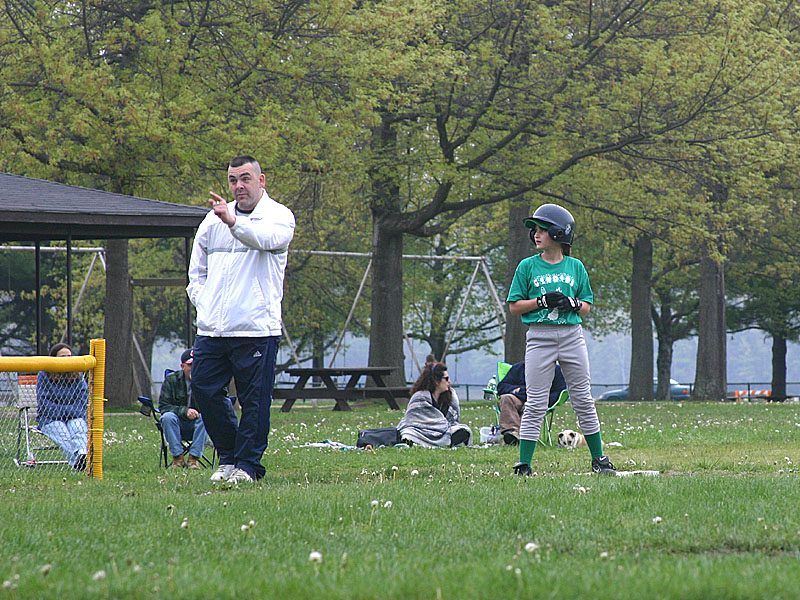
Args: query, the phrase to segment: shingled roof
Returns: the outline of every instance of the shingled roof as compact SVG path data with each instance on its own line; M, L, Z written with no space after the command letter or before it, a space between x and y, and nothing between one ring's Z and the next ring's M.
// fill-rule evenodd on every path
M0 241L37 241L61 239L110 239L168 237L192 237L196 228L208 212L208 208L171 203L69 185L4 173L0 173Z

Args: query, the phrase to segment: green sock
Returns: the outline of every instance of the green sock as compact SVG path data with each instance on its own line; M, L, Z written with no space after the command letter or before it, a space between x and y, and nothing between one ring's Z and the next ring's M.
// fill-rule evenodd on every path
M603 456L601 434L599 431L597 433L590 435L586 435L585 438L593 459Z
M520 448L520 462L530 465L532 460L533 455L536 447L537 442L528 440L521 439L519 444Z

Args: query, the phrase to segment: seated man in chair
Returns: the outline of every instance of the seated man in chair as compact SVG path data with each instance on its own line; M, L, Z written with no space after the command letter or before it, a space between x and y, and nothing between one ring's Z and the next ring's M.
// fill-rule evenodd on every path
M503 378L497 385L497 393L499 397L499 406L500 410L499 423L504 442L509 445L519 445L519 431L521 416L524 410L526 400L525 363L523 361L514 364ZM554 378L550 389L548 407L553 406L557 401L562 391L566 388L566 383L559 364L556 364Z
M181 370L169 374L164 380L159 398L159 407L163 432L173 459L172 466L193 469L200 469L199 458L203 453L207 435L202 418L198 410L192 406L191 397L192 350L184 350L181 359ZM184 454L182 439L192 442L186 458Z

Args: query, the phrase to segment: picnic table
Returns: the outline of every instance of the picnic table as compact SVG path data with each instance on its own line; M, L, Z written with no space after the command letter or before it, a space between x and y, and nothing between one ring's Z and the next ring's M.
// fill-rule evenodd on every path
M351 411L348 401L370 397L383 397L392 410L400 410L395 397L409 397L409 387L393 387L386 384L384 378L397 369L393 367L339 367L327 368L305 367L301 368L290 368L285 371L290 375L298 378L292 388L273 388L273 398L285 400L280 412L289 412L297 399L335 399L334 410ZM307 388L306 385L313 376L319 378L325 386ZM339 388L333 377L349 377L343 388ZM362 377L365 378L365 386L356 387ZM367 386L367 378L371 378L374 386Z

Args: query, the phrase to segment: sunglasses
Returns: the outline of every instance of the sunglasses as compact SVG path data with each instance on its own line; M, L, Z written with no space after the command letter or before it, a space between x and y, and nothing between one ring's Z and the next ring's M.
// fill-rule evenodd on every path
M448 381L450 380L449 376L444 376L440 379Z

